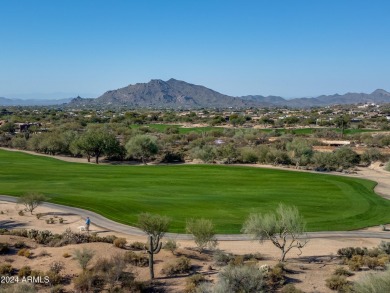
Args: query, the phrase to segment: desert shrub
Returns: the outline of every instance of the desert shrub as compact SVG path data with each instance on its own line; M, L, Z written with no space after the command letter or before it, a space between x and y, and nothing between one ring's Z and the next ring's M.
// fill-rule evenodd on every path
M263 260L264 258L264 256L260 253L252 253L250 254L245 254L243 255L244 261L255 260L260 261L258 260Z
M288 284L282 288L280 292L283 293L303 293L305 292L301 290L296 288L293 284Z
M95 252L89 249L85 248L81 249L83 250L75 250L74 255L75 258L78 262L80 266L85 271L89 263L92 259L95 253Z
M11 265L9 264L4 264L0 266L0 275L12 275L13 269Z
M121 249L125 248L125 246L127 242L128 241L124 238L116 238L113 243L114 246L119 248L123 248Z
M54 218L50 218L45 220L47 224L54 224L55 222Z
M348 292L349 288L350 288L350 284L347 280L345 276L333 275L330 278L326 279L326 285L329 289L333 290L337 290L339 292Z
M363 257L360 255L353 255L351 259L347 261L347 263L349 267L350 270L355 271L359 271L363 265Z
M36 293L37 291L34 286L33 284L21 283L15 283L17 284L2 285L0 289L0 293Z
M47 275L42 271L36 270L32 270L30 276L35 277L41 277L42 279Z
M9 251L9 244L7 243L0 243L0 254L7 254Z
M32 267L27 266L23 266L18 272L18 277L21 277L19 278L30 276L32 271L31 268Z
M110 261L106 258L99 258L96 262L94 267L94 271L99 272L106 273L110 270L112 265Z
M229 264L231 260L235 259L234 258L234 255L230 253L226 253L220 250L216 250L213 255L213 259L216 265L221 266L225 266Z
M378 265L384 267L389 264L390 260L390 256L386 254L382 254L378 256Z
M30 238L31 239L35 239L37 236L39 232L39 230L31 229L29 230L27 230L26 237Z
M6 232L6 234L11 235L23 237L28 237L28 230L26 229L17 229L9 231L7 229L3 229L9 232Z
M61 293L65 292L63 286L61 284L57 284L59 285L56 285L50 288L50 293Z
M104 279L108 282L110 290L111 289L113 289L115 285L120 279L121 277L124 278L124 272L123 272L127 265L127 264L124 259L122 254L117 254L112 256L111 257L109 263L111 264L109 270L104 273Z
M73 279L74 287L75 289L80 291L81 292L94 292L97 287L99 287L99 285L103 285L101 280L100 279L97 275L90 271L83 271L81 274Z
M27 258L31 258L29 257L33 254L28 250L29 249L23 248L19 250L17 254L17 255L26 257Z
M37 213L36 216L37 219L39 219L44 215L41 213Z
M23 248L27 248L27 247L24 241L17 241L14 245L15 248L19 249Z
M241 255L236 255L229 261L229 265L235 266L239 266L244 264L244 257Z
M178 274L182 274L189 273L191 269L191 265L190 260L186 257L183 256L179 258L174 262L168 263L163 267L162 272L164 274L168 276L172 276Z
M358 255L362 256L367 254L368 251L367 248L353 247L345 247L347 248L342 248L337 251L337 254L342 257L346 257L347 259L351 259L352 257L353 256Z
M61 216L59 219L59 223L62 224L64 223L64 220Z
M283 264L282 263L278 263L278 264L271 268L268 272L266 276L266 281L268 286L272 288L275 288L284 284L285 282L285 269Z
M62 283L63 279L61 275L54 272L50 270L46 272L45 275L46 276L48 277L50 285L54 286Z
M129 246L130 249L135 250L144 250L145 248L145 243L137 241L136 242L132 242Z
M201 283L206 282L206 278L201 274L194 274L186 279L186 285L184 291L186 293L195 293L197 288Z
M346 277L354 275L355 274L342 267L337 267L339 268L336 268L333 274L335 275L342 276L346 276Z
M47 230L43 230L39 231L40 230L30 229L32 230L28 230L27 234L28 238L33 239L38 243L41 244L47 244L52 240L53 236L52 232Z
M141 267L145 267L148 266L149 259L148 258L146 255L136 253L132 251L127 251L124 255L124 259L126 262L135 266Z
M218 288L218 292L266 292L266 285L263 273L259 269L254 266L243 265L241 266L228 266L218 274L219 279L216 288Z
M244 163L256 163L258 160L258 156L255 150L249 147L243 147L245 148L240 149L241 161Z
M378 247L374 247L376 248L368 249L366 255L370 256L371 257L378 257L382 252Z
M353 288L353 292L360 293L377 293L390 292L390 271L380 273L370 274L364 277L360 280L355 283L354 284Z
M382 241L381 242L378 246L379 250L383 252L383 253L390 254L390 242Z
M176 241L172 239L168 239L168 241L163 245L163 249L171 251L172 254L175 254L175 252L179 246L177 242Z
M109 243L113 243L117 237L114 235L107 235L109 236L99 237L95 240L97 241L89 241L92 242L100 242Z
M20 216L24 216L24 214L25 214L23 210L19 210L18 215Z
M55 261L51 263L49 267L51 269L49 270L55 273L58 274L64 269L64 263L61 261Z
M10 231L8 229L4 228L0 228L0 235L6 235L10 233Z
M373 269L379 266L379 262L377 257L364 256L362 259L362 261L363 265L367 266L369 269Z
M42 230L44 231L39 231L37 237L36 235L35 241L40 244L46 244L50 242L52 240L53 236L52 232L47 230Z

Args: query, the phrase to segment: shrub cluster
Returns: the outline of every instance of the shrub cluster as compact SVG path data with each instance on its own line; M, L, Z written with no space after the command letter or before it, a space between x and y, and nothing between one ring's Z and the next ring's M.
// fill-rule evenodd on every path
M136 253L132 251L128 251L124 254L124 258L126 262L127 263L132 264L132 265L140 267L144 267L148 266L148 264L149 260L147 256L142 254Z
M52 247L56 247L74 244L87 243L96 242L113 243L117 237L112 235L101 237L94 233L89 234L73 232L68 228L64 233L60 234L54 234L50 231L46 230L40 230L32 229L28 230L24 229L18 229L12 230L4 229L0 229L0 235L12 235L16 236L29 238L35 240L37 243L47 245Z
M345 264L347 264L352 271L359 271L364 265L370 269L375 269L379 267L383 269L390 261L390 255L388 254L390 250L390 243L382 241L379 246L370 249L357 247L352 247L342 248L337 251L338 255L342 257Z
M179 274L185 274L189 273L191 269L191 265L190 261L191 260L186 257L182 256L183 257L179 257L176 261L169 263L165 264L162 270L162 273L168 276L171 276Z

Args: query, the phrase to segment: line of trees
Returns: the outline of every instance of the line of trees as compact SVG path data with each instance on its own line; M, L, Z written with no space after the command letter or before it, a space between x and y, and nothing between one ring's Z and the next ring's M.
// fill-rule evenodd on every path
M282 134L277 131L267 133L254 129L220 129L203 132L180 133L177 127L171 126L162 131L142 126L134 130L120 123L100 124L92 124L85 127L75 123L67 123L50 131L38 133L32 131L6 136L0 136L0 145L31 150L52 155L60 154L86 157L89 162L93 158L97 164L103 156L110 160L136 159L145 164L152 159L156 159L160 162L176 162L188 159L198 159L206 163L256 163L307 166L314 169L327 170L345 169L360 163L369 163L376 160L387 161L386 157L383 153L383 148L390 147L390 136L382 134L376 135L364 133L351 136L354 142L366 145L368 149L365 153L359 156L349 148L339 149L329 154L313 151L313 145L322 145L318 139L325 138L340 138L338 133L326 129L317 131L310 136L301 136L288 133ZM269 137L278 138L270 141Z

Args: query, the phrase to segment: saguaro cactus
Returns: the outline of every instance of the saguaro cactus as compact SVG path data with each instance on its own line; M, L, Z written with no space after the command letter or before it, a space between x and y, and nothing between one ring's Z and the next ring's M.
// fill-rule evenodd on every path
M154 279L154 254L156 254L160 252L162 245L162 243L158 237L154 240L152 236L150 235L147 237L149 238L148 242L148 246L146 248L147 253L148 251L149 257L149 265L150 275L151 279Z
M138 224L139 228L145 232L148 236L148 244L145 248L149 255L149 260L150 278L154 280L154 255L160 252L162 245L161 239L165 233L168 229L171 220L167 217L158 215L154 215L147 213L143 213L139 215Z

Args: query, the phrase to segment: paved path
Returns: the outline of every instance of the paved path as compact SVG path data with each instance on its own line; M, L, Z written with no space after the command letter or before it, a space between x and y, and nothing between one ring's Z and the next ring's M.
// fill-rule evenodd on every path
M42 206L55 209L74 214L79 215L85 219L88 215L92 220L94 225L98 226L105 229L129 235L145 235L145 233L138 228L119 223L106 218L94 212L78 208L45 202ZM343 231L321 232L312 232L308 233L308 238L369 238L390 239L390 231L368 231L361 230L357 231ZM218 234L216 238L220 241L238 241L251 240L251 236L240 234ZM182 240L192 239L190 235L186 234L166 233L166 237ZM8 196L4 195L0 195L0 201L17 202L17 197Z

